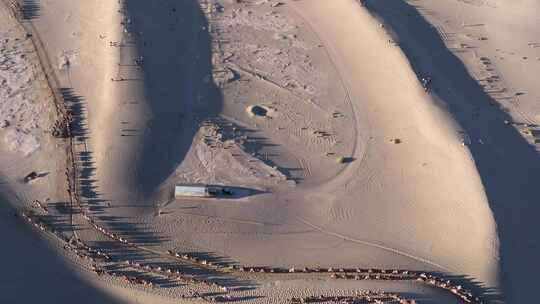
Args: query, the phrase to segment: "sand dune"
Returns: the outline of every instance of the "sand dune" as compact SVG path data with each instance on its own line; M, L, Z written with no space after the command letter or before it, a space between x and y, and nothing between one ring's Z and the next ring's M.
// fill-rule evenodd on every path
M342 71L351 73L343 75L358 103L357 110L367 116L372 143L370 148L362 158L366 167L354 172L356 180L367 173L384 187L381 191L366 191L366 197L353 203L362 204L372 218L379 217L393 223L392 228L395 242L406 248L411 245L420 252L432 240L438 240L436 245L424 250L425 256L429 255L448 267L462 268L465 273L475 272L484 279L494 274L492 268L477 268L481 260L485 266L487 256L493 255L493 224L474 165L467 151L459 143L459 130L450 116L435 102L421 92L417 79L409 68L408 62L399 49L389 45L382 29L375 30L377 24L358 7L357 12L344 14L343 19L351 20L349 24L312 23L321 24L321 34L332 38L333 43L329 42L331 52L341 52L333 56L344 61ZM469 264L462 264L464 259L457 256L464 253L462 248L455 248L455 244L469 237L474 238L467 242L479 245L466 254ZM393 138L403 139L403 145L392 146L387 141ZM320 4L320 16L332 9L329 4ZM460 189L461 194L449 196L443 193L452 193L454 189ZM486 231L470 225L477 220ZM414 240L409 240L404 234L405 230L414 235ZM401 185L389 192L384 185ZM445 233L443 238L432 235L436 231ZM380 239L383 229L375 229ZM346 13L340 10L333 13L339 16ZM460 228L454 226L455 221L461 221ZM360 26L361 21L371 26ZM369 71L366 78L362 71ZM437 185L431 183L436 177ZM374 209L369 208L371 201ZM360 19L363 13L365 21ZM428 228L431 222L434 228Z
M531 243L538 231L534 217L526 218L538 212L534 202L540 195L532 183L538 169L538 153L515 129L502 124L503 120L532 124L538 111L531 99L538 95L538 89L530 86L535 70L521 58L531 56L532 48L526 44L535 38L534 20L523 9L524 5L531 8L538 4L532 2L509 5L501 2L492 2L495 7L481 5L477 6L442 3L435 5L423 1L420 5L442 12L433 22L449 20L446 31L463 30L462 21L467 25L478 25L479 29L472 27L469 38L486 36L488 40L480 40L476 49L457 57L446 50L445 43L455 45L460 43L458 37L448 41L440 40L438 33L420 18L415 22L390 16L390 12L397 10L414 13L414 7L400 3L383 2L372 8L395 28L401 45L417 69L429 74L438 80L433 92L446 103L454 116L470 137L473 143L470 148L484 186L498 228L497 232L500 244L501 278L509 303L532 302L538 299L530 283L534 275L532 257L539 249ZM489 86L484 89L478 84L479 79L493 76L499 74L495 85L503 89L502 94L484 93L492 90ZM475 63L481 56L493 61L487 68L479 67ZM516 103L506 98L515 94L516 89L527 93ZM457 20L453 16L464 9L471 10L468 14ZM512 25L520 15L519 30ZM432 60L432 54L437 54L437 65ZM501 104L502 110L489 104ZM511 48L515 55L505 55ZM407 31L402 25L407 22ZM471 117L471 112L479 113ZM464 33L460 37L468 38ZM520 58L517 62L512 57Z
M47 194L56 203L54 214L71 234L111 254L113 260L102 264L109 273L140 274L127 260L166 267L179 267L196 279L207 279L215 285L185 284L158 276L158 288L143 287L134 296L118 278L93 279L85 265L73 279L66 266L47 250L52 272L59 271L65 284L80 283L85 293L96 287L105 301L154 303L209 293L214 297L224 290L237 299L252 303L282 303L300 295L323 293L345 294L362 289L381 289L436 303L454 303L454 298L415 282L331 280L321 276L281 277L215 271L192 261L178 260L171 252L182 252L212 260L273 267L356 267L418 270L439 273L483 291L485 299L498 300L501 289L508 303L534 302L534 258L538 255L535 201L540 195L534 183L539 168L536 133L538 87L535 82L539 61L536 1L524 0L511 5L498 0L476 1L307 0L291 1L148 1L138 0L91 2L48 0L26 10L53 66L63 100L73 115L71 126L77 181L74 213L62 212L67 195L61 171L36 184L23 185L15 178L30 167L45 166L47 155L62 155L64 147L47 138L24 165L3 169L9 191L15 191L19 198L11 200L17 209L34 208L29 202ZM246 193L230 199L172 200L174 183L196 183L233 185ZM63 169L64 157L54 156L51 167ZM19 159L2 148L0 161ZM96 225L122 236L104 234ZM67 292L60 301L71 301L73 295Z
M219 214L227 211L226 217L247 219L257 221L256 210L268 220L277 223L286 230L304 225L297 218L306 218L327 230L397 249L386 253L380 248L360 248L360 252L366 250L366 257L375 252L375 256L395 256L390 263L381 258L374 260L383 265L409 264L438 269L437 265L444 265L444 269L471 274L485 281L491 280L494 273L492 267L494 260L486 263L486 256L494 256L496 251L492 220L479 179L467 150L461 146L458 132L451 118L424 94L406 60L398 49L388 44L384 33L365 11L352 2L335 5L321 3L301 7L307 18L322 18L328 9L343 19L351 20L353 26L322 21L323 27L315 29L343 77L344 87L350 91L360 135L359 144L368 143L365 155L360 148L354 157L359 160L352 164L339 176L325 185L322 191L316 188L305 189L308 200L304 202L295 193L280 194L281 200L293 197L296 201L294 205L279 209L263 206L274 200L274 195L267 195L234 209L212 205L202 207L202 214ZM277 263L268 247L272 242L266 237L263 244L256 238L239 239L234 237L230 240L230 254L238 260L247 259L254 263ZM301 256L305 263L313 259L319 263L354 262L350 257L337 255L329 248L313 257L307 252L295 250L290 256ZM325 202L331 203L334 209L348 209L357 216L331 223L325 211ZM220 244L219 239L198 234L196 226L189 229L201 240L192 244L198 247L207 244ZM367 175L381 187L367 189L352 186ZM301 244L305 241L295 235L286 237L276 233L276 240ZM472 244L468 251L454 247L455 243L465 241ZM329 238L314 230L312 242ZM389 142L393 138L400 138L404 143L398 146ZM461 197L448 196L454 189L460 189ZM363 45L353 38L359 36L370 42ZM475 230L465 224L482 223ZM187 229L183 225L166 229ZM447 172L444 177L438 176L441 171ZM437 262L422 266L428 260ZM249 246L251 250L247 253L242 249ZM358 28L366 28L365 32L359 32ZM394 185L390 192L386 185ZM210 245L213 251L221 249ZM408 252L401 256L395 252ZM274 238L270 229L269 239ZM311 205L318 201L316 209ZM349 243L347 247L360 245ZM297 263L293 257L290 263ZM419 257L414 260L407 256ZM430 182L436 178L437 184ZM172 225L166 222L159 225ZM268 231L263 227L261 232Z

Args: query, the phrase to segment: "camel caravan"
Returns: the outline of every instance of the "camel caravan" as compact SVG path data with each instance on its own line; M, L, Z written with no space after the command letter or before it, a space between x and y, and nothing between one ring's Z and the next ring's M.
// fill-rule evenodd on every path
M122 279L125 283L136 285L140 285L148 287L154 287L154 283L146 279L134 276L122 275L118 275L117 273L110 271L104 269L95 264L92 264L91 269L91 270L99 276L106 275L108 275L114 277L118 277Z
M416 304L415 300L402 299L399 295L387 293L367 291L357 295L351 296L327 296L323 295L315 296L310 296L299 298L292 298L289 303L292 304L319 303L326 303L335 302L333 303L362 304L372 303L381 304L387 303L398 304Z
M87 245L81 240L77 238L72 238L63 248L73 253L79 257L85 259L87 259L94 263L98 261L110 261L111 257L106 253L101 250L93 248Z
M202 259L196 256L185 253L174 252L171 250L167 250L167 254L173 257L202 266L206 268L217 269L224 269L228 268L223 265L214 262L206 259Z
M203 265L211 265L220 270L256 273L273 273L277 274L298 273L320 273L325 272L330 273L330 277L334 279L374 280L415 280L450 292L465 303L479 304L483 303L480 298L476 296L470 291L465 289L460 285L454 284L450 280L446 280L435 275L417 271L390 269L360 268L350 269L340 268L336 269L332 268L289 268L289 269L277 267L250 267L235 265L231 265L225 266L212 263L187 254L183 254L167 250L168 255L177 257ZM415 303L413 302L399 302L402 303Z
M298 269L293 267L288 269L277 267L250 267L231 265L226 266L193 256L168 250L166 254L201 266L210 267L214 270L230 273L231 271L255 273L285 274L296 273L330 273L331 279L378 280L415 280L448 291L465 303L479 304L483 303L480 298L476 296L470 291L465 289L461 286L432 274L407 270L369 269L357 268L353 269L337 268L304 268ZM77 238L67 238L40 220L39 216L29 211L20 213L25 219L40 231L49 232L67 244L63 247L81 258L89 260L93 263L111 261L111 257L101 250L92 248ZM178 280L190 284L204 284L210 287L215 287L224 292L228 292L227 288L214 282L194 278L183 273L178 269L155 266L127 260L124 264L137 270L162 276L174 280ZM107 236L124 244L137 247L118 235L98 225L87 215L82 215L98 231ZM133 277L124 279L125 281L136 284L147 286L153 286L144 280ZM109 272L93 266L92 271L99 275L105 274L116 276L115 272ZM307 298L302 302L292 302L295 303L316 303L316 298ZM357 302L344 302L348 304ZM402 304L411 302L398 302Z
M210 287L214 287L218 288L222 291L227 292L227 288L218 284L217 283L202 279L197 279L177 269L170 268L158 266L153 266L149 264L144 264L133 261L128 260L124 261L125 266L126 265L137 270L146 272L154 274L165 277L172 280L178 280L184 283L193 284L203 284Z
M330 277L334 279L353 279L358 280L362 279L371 280L401 280L413 278L417 281L419 281L437 288L447 290L453 294L465 303L479 304L483 303L479 297L473 295L471 291L465 289L460 285L453 284L450 280L446 280L431 274L424 273L412 272L411 277L406 278L400 277L394 277L382 276L379 274L373 276L368 275L363 277L363 278L357 275L340 274L332 273ZM397 272L395 270L391 274L396 274Z
M65 250L70 252L81 258L89 260L93 262L97 260L103 260L107 261L111 259L110 256L98 249L94 249L87 245L81 240L77 238L69 238L65 236L56 230L50 225L40 220L39 216L35 214L30 211L22 211L21 214L22 218L26 219L28 222L41 231L50 233L51 234L61 241L65 243L63 247Z
M68 238L40 221L39 217L30 211L21 212L21 216L38 229L45 232L49 232L65 243L63 249L84 260L89 260L92 264L89 270L99 275L109 275L115 277L119 276L114 272L105 270L97 265L97 263L104 262L112 262L111 256L99 249L93 248L84 243L81 239L74 237ZM198 284L203 284L218 288L222 291L227 291L226 287L220 286L219 284L205 280L198 279L188 276L177 269L167 268L158 266L146 265L132 261L124 261L124 264L141 271L158 275L174 280L180 280L185 283ZM153 284L147 280L133 276L120 276L127 282L143 286L153 287ZM96 229L122 242L127 242L113 233L111 233L96 224Z
M171 256L203 266L207 267L209 266L216 270L236 271L240 272L261 273L274 273L278 274L295 273L319 273L324 272L331 273L330 277L334 279L377 280L413 280L420 281L438 288L447 290L466 303L482 304L482 302L478 297L474 296L472 292L464 289L459 285L454 285L451 281L440 278L434 275L421 272L407 270L387 269L376 269L372 268L368 269L359 268L351 269L347 269L341 268L337 269L331 268L304 268L298 269L293 267L288 269L277 267L249 267L233 265L224 266L216 263L187 254L175 252L168 250L167 254ZM108 231L104 228L99 226L89 219L96 229L112 238L129 245L129 243L113 233ZM212 286L218 286L215 283L211 283ZM165 272L172 272L172 270L165 270ZM146 268L146 270L154 270L151 268ZM199 282L207 283L205 281L196 281ZM155 269L159 272L162 269Z
M106 228L99 225L95 223L95 221L87 215L88 214L83 213L83 218L85 218L95 230L106 236L123 244L136 247L136 244L130 243L129 241L115 233L110 231Z

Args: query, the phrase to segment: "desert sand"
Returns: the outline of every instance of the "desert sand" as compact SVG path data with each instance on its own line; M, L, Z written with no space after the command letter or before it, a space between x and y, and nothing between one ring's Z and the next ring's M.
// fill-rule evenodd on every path
M70 1L66 0L4 1L0 17L0 123L1 230L12 247L1 252L9 273L0 290L0 302L172 303L195 302L281 303L358 301L377 298L384 303L536 303L539 299L535 289L538 249L537 201L540 195L535 183L540 167L538 155L540 107L536 76L540 70L538 1L524 0L509 4L500 0L312 0L282 1L256 0ZM234 191L232 197L174 199L175 184L225 185Z

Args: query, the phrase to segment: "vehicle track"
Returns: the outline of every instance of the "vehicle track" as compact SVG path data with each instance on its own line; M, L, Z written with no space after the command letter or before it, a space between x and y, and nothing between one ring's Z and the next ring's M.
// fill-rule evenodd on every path
M294 2L287 2L292 7L293 7L296 13L305 23L308 27L310 31L321 43L324 51L333 68L337 74L340 82L345 92L345 98L344 100L352 112L353 126L354 133L353 136L353 142L351 156L356 158L358 163L356 166L360 167L363 163L365 159L366 153L369 147L369 141L363 141L367 146L360 147L359 133L358 129L360 128L358 113L357 109L353 103L351 96L350 84L346 78L344 78L339 68L333 55L336 53L331 44L321 37L314 28L310 20L303 16L299 7L294 4ZM346 170L351 164L348 164L335 175L338 176ZM366 137L367 137L370 131L368 129ZM360 152L359 148L364 148ZM322 185L317 186L321 187Z
M349 241L355 243L377 248L402 256L433 266L445 271L450 271L450 269L446 267L434 262L424 258L390 247L382 245L367 241L357 239L337 233L327 230L310 222L303 218L297 217L298 220L308 226L322 233L341 239Z

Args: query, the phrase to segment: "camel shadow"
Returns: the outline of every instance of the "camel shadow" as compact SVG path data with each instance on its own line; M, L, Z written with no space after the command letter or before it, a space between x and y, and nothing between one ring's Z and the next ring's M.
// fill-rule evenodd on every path
M21 4L20 5L20 12L23 20L32 20L38 18L40 15L40 10L41 8L38 0L23 0Z

